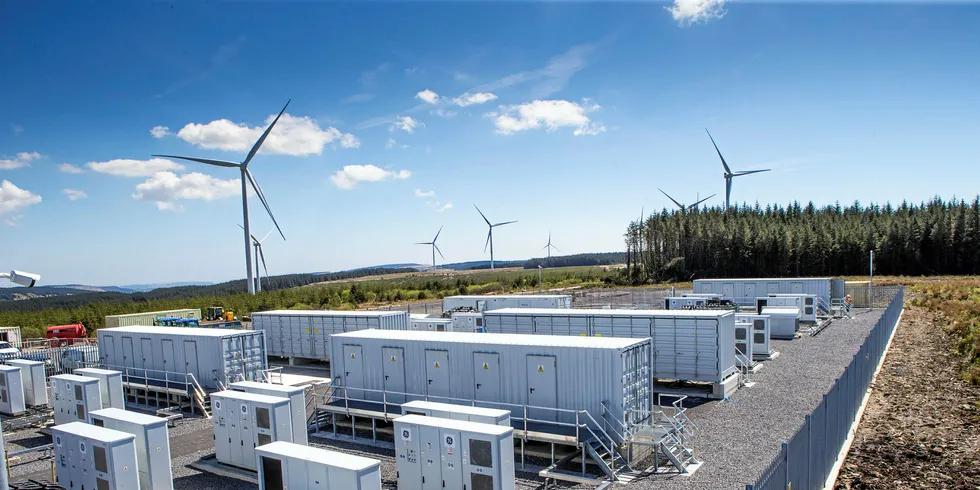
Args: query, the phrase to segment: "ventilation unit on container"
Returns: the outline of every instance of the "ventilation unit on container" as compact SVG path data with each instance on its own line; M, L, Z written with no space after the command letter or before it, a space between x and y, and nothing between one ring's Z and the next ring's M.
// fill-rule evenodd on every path
M417 415L443 418L511 427L511 414L509 410L505 410L464 405L459 405L419 400L401 404L402 415Z
M408 415L395 419L394 426L398 485L399 490L427 490L431 488L458 490L511 490L515 488L513 429L509 427L414 415Z
M96 368L81 368L75 370L73 374L98 379L102 403L102 408L112 408L125 409L125 402L122 377L123 372Z
M484 318L482 312L456 312L452 314L453 332L473 332L480 333L484 332Z
M110 490L132 490L140 488L135 439L132 434L95 426L80 422L73 422L51 427L57 481L62 486L69 489Z
M452 319L446 318L432 318L424 316L420 317L412 316L409 321L409 329L415 331L453 331L453 323Z
M751 361L753 352L753 345L752 328L751 324L745 323L741 323L736 320L735 327L735 349L737 354Z
M771 306L763 308L761 314L769 317L770 333L770 337L776 339L794 339L799 329L799 310L794 307L777 307Z
M381 490L382 481L381 476L380 461L376 460L288 442L279 441L256 448L259 486L260 490L313 489L322 490Z
M771 335L770 328L770 318L766 315L750 315L736 314L736 324L742 323L751 324L752 328L752 347L753 359L758 360L768 360L775 356L770 340Z
M804 322L817 322L817 296L810 294L769 294L770 301L769 304L771 306L786 306L777 302L771 301L774 298L799 298L800 314L800 319Z
M65 374L51 377L54 418L56 425L72 422L88 422L87 414L93 411L102 409L102 403L99 383L97 379L77 375Z
M673 310L690 309L696 307L705 305L707 298L697 297L664 297L665 302L664 309L669 310Z
M5 362L9 365L20 368L23 382L25 402L27 406L48 406L47 379L44 362L22 359L12 359Z
M254 448L277 441L292 442L292 433L289 400L285 398L234 391L224 391L211 394L212 419L217 461L226 464L255 471L257 461Z
M92 425L131 434L135 439L140 486L140 490L173 490L170 449L168 436L167 419L114 408L108 408L90 413L89 418Z
M228 387L231 390L284 398L289 400L293 443L304 445L308 444L308 432L306 412L306 393L304 388L251 381L233 383Z
M18 416L22 414L26 411L25 393L23 380L20 367L5 365L0 365L0 413L11 416Z

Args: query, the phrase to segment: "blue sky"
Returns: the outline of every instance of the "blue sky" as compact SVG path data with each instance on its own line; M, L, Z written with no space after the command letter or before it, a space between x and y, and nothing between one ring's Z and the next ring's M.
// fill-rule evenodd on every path
M0 10L0 267L39 272L45 283L118 284L198 280L218 281L244 277L239 184L236 170L150 158L151 153L168 153L240 161L269 119L291 98L288 111L251 166L288 240L270 237L265 246L270 274L321 271L397 262L429 262L429 249L411 243L428 240L444 225L439 244L448 261L482 260L487 228L472 206L477 203L492 221L521 220L494 232L498 260L540 255L550 232L563 253L621 250L624 227L641 212L670 205L657 186L684 202L718 192L710 204L724 203L722 168L703 129L708 127L733 169L772 168L772 172L735 179L733 201L881 202L976 195L980 128L978 3L725 3L721 0L682 0L678 3L258 3L139 2L105 3L2 2ZM249 200L254 232L264 235L272 226L257 199Z

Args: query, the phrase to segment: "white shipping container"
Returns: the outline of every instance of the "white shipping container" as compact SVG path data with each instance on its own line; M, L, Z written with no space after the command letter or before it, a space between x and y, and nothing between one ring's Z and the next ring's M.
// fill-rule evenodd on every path
M94 411L89 414L89 421L92 425L119 431L133 435L136 448L140 487L143 490L173 490L171 462L167 423L167 419L115 408Z
M766 360L772 358L774 351L771 345L770 319L768 315L754 315L736 314L736 324L743 323L752 324L752 349L753 359L758 360Z
M98 330L99 353L106 368L124 372L124 381L149 379L152 383L159 384L181 385L189 382L186 373L191 373L204 390L210 391L240 379L253 380L268 367L263 331L171 327L132 326Z
M381 476L380 461L373 459L282 441L278 441L256 448L259 486L261 490L381 490L382 481Z
M9 365L0 365L0 413L11 416L18 416L22 414L26 411L25 393L23 380L21 372L21 368Z
M803 293L819 296L826 304L830 305L834 291L844 291L840 284L841 280L829 278L741 278L737 279L698 279L693 282L693 293L720 293L722 297L731 299L737 304L744 306L754 306L756 298L766 296L772 293Z
M308 445L308 432L306 408L306 390L302 387L288 386L252 381L244 381L230 384L229 390L238 391L285 398L289 400L292 431L292 442L297 444Z
M443 302L443 311L448 311L460 308L471 308L477 311L487 311L505 308L553 308L568 309L572 307L572 297L568 295L529 295L463 295L444 297Z
M131 434L106 428L98 427L81 422L74 422L51 427L54 450L55 468L58 484L69 489L114 490L140 490L140 484L136 453L135 437Z
M409 316L408 312L388 311L342 311L320 310L279 310L253 313L252 318L253 330L265 331L268 344L268 355L273 356L326 360L330 360L330 335L340 333L369 329L407 330L409 326Z
M129 326L153 326L156 319L163 317L172 317L186 319L202 319L201 309L178 309L176 310L168 310L120 315L109 315L105 317L105 328L113 328Z
M511 427L511 412L506 410L465 405L443 403L421 400L415 400L401 405L402 415L417 415L443 418Z
M452 319L446 318L410 318L410 325L409 329L415 331L454 331Z
M102 409L100 386L99 380L93 378L69 374L64 374L50 377L52 388L52 403L54 411L54 420L56 425L79 421L84 423L88 421L87 414L93 411Z
M122 372L97 368L81 368L75 370L73 374L98 379L102 404L102 408L114 408L125 410L125 402L122 378Z
M22 335L20 327L0 327L0 341L5 341L10 343L16 347L20 347L22 343Z
M212 420L217 461L234 466L257 471L255 448L276 441L292 442L292 431L289 401L285 398L235 391L222 391L211 394Z
M791 307L779 307L771 306L762 308L761 315L769 316L770 333L770 337L776 339L794 339L799 329L799 309Z
M27 406L48 406L47 379L44 362L22 359L12 359L5 362L11 366L15 366L21 368L22 377L24 388L25 402Z
M403 403L407 401L406 393L440 402L460 402L510 410L514 419L523 420L525 406L542 407L528 409L528 418L540 421L575 422L575 415L570 411L587 410L595 420L602 420L604 415L629 425L650 408L650 340L445 332L422 332L367 330L337 335L332 338L335 362L332 368L335 396L380 402L384 390L387 403Z

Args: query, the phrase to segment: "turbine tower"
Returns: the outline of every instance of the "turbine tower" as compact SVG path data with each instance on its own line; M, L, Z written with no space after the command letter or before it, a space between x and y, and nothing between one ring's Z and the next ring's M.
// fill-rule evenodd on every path
M658 190L671 200L680 210L685 211L690 211L697 208L700 204L715 196L715 193L703 199L700 199L693 204L689 205L685 205L677 201L664 191L658 187Z
M265 268L265 276L269 277L268 271L265 263L263 249L262 250L263 243L271 234L273 230L270 230L261 240L250 234L255 253L255 265L254 263L255 271L255 289L256 293L261 292L262 288L259 261L261 258L261 265L264 270ZM239 227L244 229L241 224Z
M726 196L725 207L727 211L730 204L730 196L732 185L732 179L735 177L757 173L769 171L771 170L769 169L742 171L733 172L728 165L710 134L706 128L706 130L718 155L725 170L724 176L726 183Z
M551 243L551 232L549 232L548 241L546 246L542 248L542 250L546 249L548 250L548 254L547 258L550 259L551 257L551 249L553 249L559 252L561 251Z
M488 226L489 230L487 241L485 245L485 253L487 249L487 245L489 245L489 248L491 260L491 271L494 271L494 262L493 249L492 234L493 228L517 222L516 220L492 224L479 209L474 203L474 206L480 214Z
M417 245L430 245L432 248L432 263L433 271L436 267L435 255L437 250L441 258L445 259L443 255L439 249L436 244L438 237L441 233L442 225L436 235L431 242L416 242Z
M255 295L255 285L253 281L252 260L252 248L250 242L251 235L248 214L248 207L247 182L251 184L256 193L283 239L285 238L267 202L261 189L248 169L249 164L276 124L289 105L289 100L286 105L260 137L248 153L244 160L240 163L209 159L168 155L152 155L156 157L173 158L229 168L239 168L241 175L243 218L243 223L248 293Z

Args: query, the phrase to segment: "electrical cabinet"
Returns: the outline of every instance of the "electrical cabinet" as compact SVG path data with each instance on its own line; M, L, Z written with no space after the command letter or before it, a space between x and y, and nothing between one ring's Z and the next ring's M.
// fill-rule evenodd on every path
M795 305L800 307L800 320L803 322L817 322L817 295L809 294L782 294L774 293L768 295L770 299L768 306L791 306ZM774 298L798 298L799 302L794 302L783 304L772 301Z
M799 309L795 307L780 307L770 306L762 308L761 314L769 317L770 333L770 337L776 339L794 339L799 329Z
M457 332L473 332L480 333L484 332L484 317L482 312L456 312L452 314L452 331Z
M401 405L403 415L418 415L443 418L511 427L511 412L507 410L434 402L422 400L416 400Z
M24 389L25 402L27 406L48 406L47 379L44 362L21 359L12 359L5 362L9 365L21 368L22 378Z
M752 358L755 360L765 360L770 359L775 355L771 345L770 322L768 315L750 315L736 314L736 324L742 323L751 324L752 328Z
M298 444L280 441L256 447L259 486L260 490L381 490L382 481L380 470L380 461L376 460Z
M735 348L736 354L745 358L751 363L753 354L753 346L752 325L749 323L743 323L736 320L734 327L735 327Z
M703 306L706 304L707 298L699 297L664 297L665 305L664 309L669 310L691 309L699 306Z
M55 425L65 424L71 422L88 422L87 414L93 411L102 409L101 394L98 380L94 378L69 374L51 376L52 390L52 402L54 410Z
M122 378L122 372L110 370L94 368L82 368L74 370L74 374L94 378L99 380L100 392L102 404L102 408L114 408L125 410L125 402Z
M0 413L12 416L18 416L22 414L26 411L25 393L21 370L19 367L7 365L0 365Z
M131 434L102 427L98 427L81 422L73 422L51 427L57 483L67 489L112 490L137 490L141 489L137 464L135 437Z
M254 448L277 441L292 442L292 434L289 399L236 391L222 391L211 394L212 422L217 460L222 463L255 471L257 461Z
M394 420L398 490L515 490L513 428L502 426L415 415L407 415Z
M306 409L306 392L304 388L251 381L243 381L230 384L230 390L287 398L289 401L292 432L292 443L304 445L308 445L308 431Z
M420 331L454 331L452 318L431 318L424 315L418 317L415 315L411 315L409 322L409 330Z
M167 423L167 419L116 408L109 408L94 411L89 414L89 420L92 425L131 434L135 437L135 442L140 486L141 490L173 490L171 462Z
M773 296L761 297L756 299L756 310L760 315L764 307L796 308L798 311L798 315L802 321L803 319L803 299L798 295L792 296ZM815 322L815 313L811 312L812 315Z

